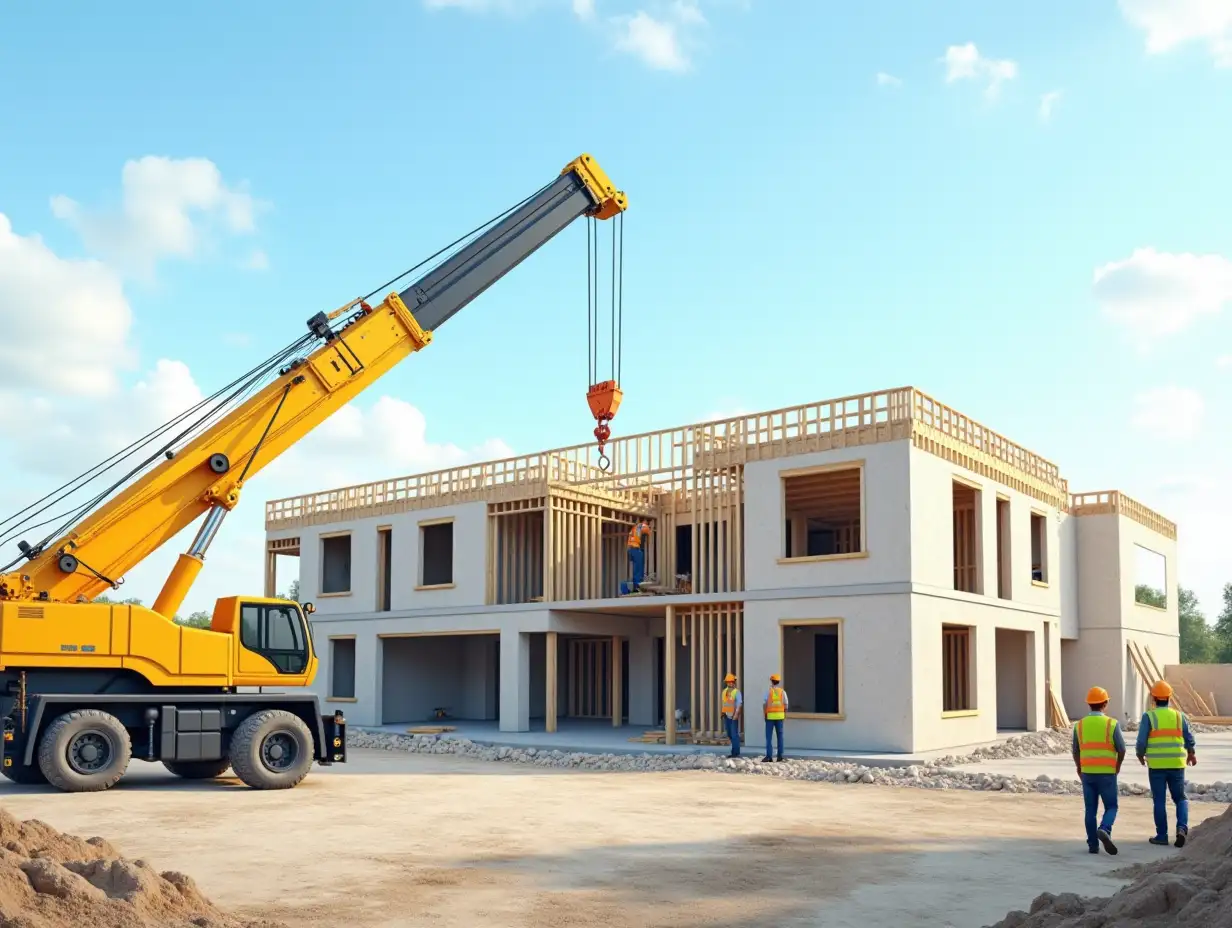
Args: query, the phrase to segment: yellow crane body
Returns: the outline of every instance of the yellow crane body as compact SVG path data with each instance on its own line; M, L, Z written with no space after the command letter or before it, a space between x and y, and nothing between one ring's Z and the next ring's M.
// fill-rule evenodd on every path
M250 787L284 788L296 785L315 763L346 762L345 717L339 712L324 716L310 687L318 669L308 617L313 606L264 597L230 596L217 600L208 629L174 622L226 514L239 504L245 482L404 359L432 343L434 330L578 217L605 219L622 213L628 202L590 155L582 155L540 190L474 233L473 239L402 290L389 292L373 306L364 297L308 319L308 332L248 375L233 392L215 394L196 421L174 423L177 433L161 436L127 481L105 489L67 526L34 543L19 541L20 559L0 571L0 715L4 719L2 774L17 783L45 783L70 791L105 790L120 778L132 757L161 762L175 775L196 779L219 776L229 767ZM126 573L199 519L201 525L189 549L179 556L152 608L94 600L119 586ZM280 692L245 692L275 686Z

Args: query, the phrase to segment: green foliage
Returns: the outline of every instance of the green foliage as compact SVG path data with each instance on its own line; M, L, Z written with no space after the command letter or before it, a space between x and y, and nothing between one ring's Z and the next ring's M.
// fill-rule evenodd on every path
M1223 589L1221 611L1215 622L1214 631L1216 654L1214 660L1221 663L1232 663L1232 583L1226 583Z
M1137 603L1160 608L1166 608L1167 604L1166 592L1158 589L1147 584L1137 584L1135 587L1135 600Z
M177 616L175 620L178 624L198 628L208 628L212 620L212 613L204 611L197 611L184 618Z
M1181 587L1178 592L1178 606L1180 633L1180 659L1182 663L1207 663L1216 661L1216 642L1214 634L1201 611L1195 592Z
M143 605L143 601L138 598L132 597L120 600L117 600L104 595L96 598L91 602L103 604Z
M300 602L300 581L297 579L291 583L287 592L278 594L278 598Z

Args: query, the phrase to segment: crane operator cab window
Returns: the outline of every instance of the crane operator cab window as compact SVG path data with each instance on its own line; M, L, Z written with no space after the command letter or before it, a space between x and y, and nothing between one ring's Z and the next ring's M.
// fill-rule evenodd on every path
M306 670L309 656L308 643L303 616L298 609L291 605L245 604L241 606L241 643L243 647L266 658L277 668L279 673L290 674L300 674Z

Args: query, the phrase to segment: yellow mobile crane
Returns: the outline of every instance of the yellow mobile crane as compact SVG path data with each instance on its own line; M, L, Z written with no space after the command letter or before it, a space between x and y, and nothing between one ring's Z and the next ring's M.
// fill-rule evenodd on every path
M325 765L346 762L346 722L341 712L323 715L316 696L302 689L312 683L318 667L308 620L312 605L262 597L228 596L217 600L208 629L186 627L173 621L226 514L237 505L245 482L404 358L428 345L439 326L576 219L622 217L628 201L589 155L581 155L539 191L369 295L308 320L308 333L202 403L0 524L0 545L37 529L46 536L34 543L18 540L19 558L0 568L0 714L4 722L1 772L17 784L45 783L69 792L107 790L123 775L132 757L161 762L173 773L192 780L218 777L230 767L245 784L262 790L294 787L316 762ZM152 607L91 601L122 584L123 575L198 518L202 524L188 550L180 555ZM117 467L128 468L123 476L67 512L47 516L64 498ZM368 299L439 258L411 284L370 306ZM594 412L596 394L619 396L615 381L604 381L589 397ZM600 401L595 416L615 413ZM280 687L287 692L240 690Z

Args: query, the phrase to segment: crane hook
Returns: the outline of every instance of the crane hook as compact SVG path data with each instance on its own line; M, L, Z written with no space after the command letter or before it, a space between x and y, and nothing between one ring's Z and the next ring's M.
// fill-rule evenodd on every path
M598 423L593 433L598 443L600 469L606 472L611 468L611 459L605 452L605 447L611 436L611 431L608 423L614 418L622 399L623 394L615 380L608 380L591 386L586 396L592 414Z

